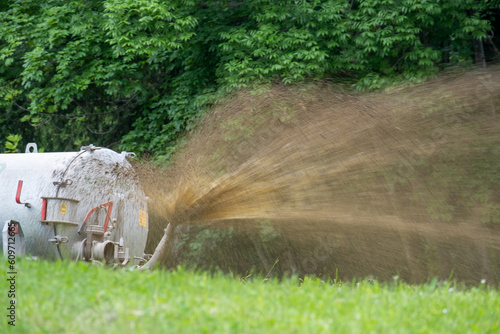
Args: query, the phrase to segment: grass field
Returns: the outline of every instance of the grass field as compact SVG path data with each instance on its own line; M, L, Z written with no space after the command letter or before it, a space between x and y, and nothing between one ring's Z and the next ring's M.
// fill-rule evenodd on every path
M8 324L8 283L6 279L1 280L3 319L0 326L0 332L38 333L217 333L500 333L500 295L498 289L479 282L476 287L465 288L453 283L432 282L418 286L402 284L396 279L391 284L366 281L342 283L326 283L317 278L288 279L281 282L259 278L242 279L220 274L196 273L186 270L142 272L127 270L112 270L83 263L57 263L24 260L16 264L16 313L15 328Z

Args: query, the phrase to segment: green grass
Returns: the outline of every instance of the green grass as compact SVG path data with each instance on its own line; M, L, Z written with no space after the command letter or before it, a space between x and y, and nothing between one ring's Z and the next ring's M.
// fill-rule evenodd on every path
M464 288L451 283L432 283L416 286L396 282L389 284L364 281L360 283L326 284L317 278L290 279L279 282L257 278L245 281L222 274L195 273L187 270L142 272L127 270L112 270L83 263L57 263L24 260L15 264L18 273L16 285L17 303L15 329L7 324L8 288L6 279L2 279L0 284L3 311L0 332L39 333L198 333L496 333L500 331L500 295L498 290L479 283L477 287Z

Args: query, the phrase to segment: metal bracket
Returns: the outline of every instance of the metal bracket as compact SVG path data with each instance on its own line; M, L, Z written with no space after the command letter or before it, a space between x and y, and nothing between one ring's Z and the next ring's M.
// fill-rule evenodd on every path
M123 156L127 159L132 159L136 158L136 154L134 152L130 152L122 151L121 154Z
M26 253L24 238L24 234L20 223L16 221L12 220L7 220L3 226L2 235L3 253L4 257L11 260L17 256L24 256Z
M129 248L126 248L121 245L123 242L121 239L119 244L115 243L114 253L114 257L117 262L118 260L118 265L120 266L124 266L128 264L130 260L130 255Z
M54 180L53 185L56 186L63 187L69 185L70 185L74 182L70 179L65 179L67 180L55 181Z
M91 153L96 150L100 150L101 148L102 147L97 147L92 144L91 144L87 146L82 146L81 149L83 151L87 151Z
M26 146L25 153L38 153L37 144L35 143L28 143Z
M53 239L49 239L48 241L53 243L57 245L60 243L67 243L69 240L67 236L56 235Z

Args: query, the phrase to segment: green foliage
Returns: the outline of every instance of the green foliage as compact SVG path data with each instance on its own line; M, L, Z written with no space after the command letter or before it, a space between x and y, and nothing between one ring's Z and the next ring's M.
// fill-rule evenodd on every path
M1 14L3 20L9 24L2 25L0 58L2 77L0 93L5 108L20 115L18 121L27 122L34 126L36 136L42 141L47 140L49 148L66 150L90 141L109 146L116 145L122 136L128 133L137 117L150 114L169 87L169 75L175 66L172 62L181 44L191 37L196 20L185 13L185 8L189 8L189 2L179 1L170 3L150 1L139 2L103 1L53 1L14 2L8 11ZM168 115L161 114L165 109L158 109L157 123L169 124ZM178 130L183 124L175 124ZM177 115L181 118L188 115Z
M481 16L488 3L471 1L382 1L376 0L354 1L271 1L262 0L249 2L251 21L221 35L226 40L221 46L224 63L219 76L234 86L245 86L251 81L278 78L287 83L311 77L328 76L337 73L349 73L357 78L356 88L369 89L379 88L400 80L420 81L435 73L443 55L443 51L470 56L470 40L485 37L485 32L490 29L489 22Z
M208 225L183 226L179 239L175 246L175 260L168 264L172 266L180 265L193 266L197 269L208 270L219 269L234 272L246 272L261 268L265 269L269 265L268 258L274 257L279 248L282 237L279 229L267 220L247 221L254 227L250 229L245 226L215 227ZM272 276L279 276L276 269Z
M17 135L11 135L7 136L5 144L5 153L14 153L18 152L18 147L19 143L22 139L22 137L21 136L16 134Z
M389 284L370 281L329 283L314 277L287 279L281 282L259 278L247 279L243 284L239 279L219 274L195 273L180 268L173 271L115 271L82 263L51 263L40 261L23 261L18 263L16 293L16 333L87 333L89 326L105 328L108 333L302 333L393 333L409 332L440 333L446 332L461 333L475 332L494 333L500 329L499 314L500 295L498 290L477 282L474 287L467 289L452 283L432 281L426 285L411 286L396 280ZM5 319L0 324L0 331L7 332L10 328ZM8 280L2 279L0 285L1 291L8 291Z
M153 0L25 1L0 2L0 106L5 112L0 118L0 137L7 136L12 127L25 138L31 137L49 150L69 150L89 141L101 145L159 155L168 155L173 151L176 141L211 104L228 91L260 82L279 80L287 83L314 78L347 77L359 89L375 89L400 81L420 81L433 74L444 64L472 62L472 40L484 38L498 3L488 1L416 0L394 1L367 0L349 1L345 0L281 1L262 0L240 1Z
M1 69L3 79L0 94L9 110L20 114L18 122L26 122L34 126L34 133L38 141L42 142L51 149L68 150L85 141L116 132L114 122L119 119L120 103L110 104L105 90L120 84L112 79L119 73L124 75L126 68L117 64L107 64L106 59L111 51L105 45L105 36L103 30L97 29L101 15L98 10L99 1L76 2L54 1L43 1L23 2L19 1L12 4L9 11L1 13L2 21L8 23L1 26L2 46L0 57L3 62Z
M183 251L183 255L187 263L196 263L199 268L210 269L211 259L215 257L223 257L223 254L218 254L219 246L218 248L219 243L230 241L234 236L233 228L225 229L207 229L209 228L189 233L183 233L181 241L175 246Z

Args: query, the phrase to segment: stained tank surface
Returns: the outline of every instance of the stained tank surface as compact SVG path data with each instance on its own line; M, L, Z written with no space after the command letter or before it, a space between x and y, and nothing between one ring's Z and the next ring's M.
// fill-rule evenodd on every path
M114 254L116 261L118 252L122 262L128 247L128 258L143 257L148 231L147 198L141 188L132 166L127 160L135 155L124 151L120 154L109 149L90 146L83 147L80 152L54 153L28 153L0 154L0 226L12 220L20 223L24 234L26 254L54 259L98 259L101 252L107 252L106 256L101 254L102 260L110 260L109 256ZM88 252L84 253L87 246Z

